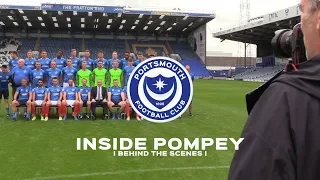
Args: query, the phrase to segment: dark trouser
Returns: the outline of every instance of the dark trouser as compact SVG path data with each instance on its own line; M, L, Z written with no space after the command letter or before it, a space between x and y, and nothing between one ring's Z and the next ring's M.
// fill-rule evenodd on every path
M92 102L91 105L92 114L95 116L96 116L96 108L99 104L100 105L103 107L103 113L104 115L107 114L107 109L108 105L107 107L107 102L97 101L96 102Z
M12 100L14 97L14 95L18 86L16 85L12 85Z

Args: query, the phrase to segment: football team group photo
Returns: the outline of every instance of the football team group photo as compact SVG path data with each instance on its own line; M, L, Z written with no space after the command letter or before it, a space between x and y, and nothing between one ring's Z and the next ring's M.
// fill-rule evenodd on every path
M145 58L141 52L137 53L137 60L134 61L129 52L125 52L124 57L120 59L116 51L112 52L111 59L106 59L103 50L98 51L96 60L90 59L90 50L85 50L83 59L77 58L77 49L72 49L68 58L63 58L64 54L62 50L58 50L55 58L49 58L46 50L40 50L40 59L35 59L31 49L27 53L26 58L19 58L16 51L11 52L11 58L8 64L2 65L0 76L1 81L0 92L1 99L4 98L7 116L12 116L12 120L16 121L20 114L24 114L25 120L30 120L35 121L38 117L42 121L47 121L55 118L54 111L58 116L58 120L67 120L68 114L71 114L74 120L83 119L90 119L95 120L100 117L104 120L109 119L125 119L129 121L133 115L139 121L144 119L131 108L127 90L128 81L132 72L138 64L149 58L155 57L152 54ZM160 90L164 85L160 78L154 86ZM189 115L192 116L192 106L190 103L189 108ZM185 65L186 70L190 73L190 65ZM102 108L102 113L97 113L98 107ZM189 73L193 82L195 75ZM68 113L68 108L72 108L72 113ZM12 99L8 98L11 92Z

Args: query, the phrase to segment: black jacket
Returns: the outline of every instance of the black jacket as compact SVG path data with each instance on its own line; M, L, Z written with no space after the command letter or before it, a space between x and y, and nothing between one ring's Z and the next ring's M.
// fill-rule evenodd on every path
M91 100L94 99L98 98L97 97L97 86L93 87L92 86L91 93ZM103 99L107 99L107 91L106 87L102 87L102 97Z
M285 73L275 79L262 95L257 102L250 113L242 134L243 140L235 154L230 169L228 180L320 180L320 54L310 60L297 66L298 71Z

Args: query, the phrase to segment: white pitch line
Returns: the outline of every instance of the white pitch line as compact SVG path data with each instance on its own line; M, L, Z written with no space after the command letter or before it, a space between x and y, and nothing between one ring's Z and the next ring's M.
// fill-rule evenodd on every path
M25 179L20 179L23 180L40 180L57 179L70 178L85 177L94 176L113 175L121 174L138 173L150 172L161 171L174 171L193 170L212 169L226 169L230 167L228 166L206 166L200 167L202 166L198 167L186 167L170 168L166 168L148 169L132 170L114 171L105 172L93 173L79 174L61 175L55 176L41 177L37 177Z

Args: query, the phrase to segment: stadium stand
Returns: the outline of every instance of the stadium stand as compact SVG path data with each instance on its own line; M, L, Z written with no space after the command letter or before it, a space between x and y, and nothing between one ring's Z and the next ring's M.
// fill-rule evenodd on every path
M119 58L123 58L125 51L136 54L141 51L145 57L149 57L149 55L173 57L178 60L184 65L191 65L191 72L198 76L207 76L212 74L205 67L201 60L204 57L196 54L204 54L204 52L195 52L188 41L190 37L205 33L205 25L210 21L215 18L215 14L212 10L199 12L193 11L185 12L181 9L159 9L157 8L148 10L123 6L95 6L94 12L82 7L76 10L69 9L69 7L79 7L76 5L69 5L64 9L62 5L43 3L39 6L23 6L10 5L5 7L1 5L0 9L4 16L0 16L1 32L0 36L4 39L10 37L19 38L19 44L11 45L7 42L2 46L0 51L3 61L9 62L9 51L18 49L19 57L25 58L28 50L33 50L34 55L43 49L47 50L49 59L55 58L58 50L61 49L64 53L63 58L70 57L70 51L75 48L78 52L82 52L87 49L90 51L92 59L96 59L98 50L104 51L105 57L103 58L110 59L113 51L118 51ZM22 13L24 20L20 17ZM29 31L25 31L27 26Z
M277 73L281 71L284 68L281 66L275 66L273 67L257 67L249 69L246 71L242 73L238 74L233 77L236 80L251 80L262 81L266 81L270 79L272 77Z
M236 67L235 74L233 74L233 79L241 79L259 81L266 81L280 71L288 61L288 59L275 58L272 54L273 54L273 49L271 45L271 40L274 36L276 31L280 29L292 29L296 24L300 22L300 18L301 12L298 5L293 6L273 12L257 17L250 19L246 22L243 22L239 25L231 26L224 28L219 29L213 33L213 37L221 39L221 41L227 40L231 40L241 42L246 46L253 44L257 45L257 60L259 57L259 61L252 65L256 66L256 68L251 68L247 69L247 67L237 68Z
M5 38L0 42L0 62L1 64L5 64L9 62L10 56L10 52L13 51L18 51L21 47L21 42L14 38L7 38L9 37Z
M186 42L171 42L170 44L174 52L181 55L181 58L186 60L189 59L193 59L200 60L200 59L197 54L193 51L190 45Z
M89 49L91 53L91 58L93 59L97 59L97 54L99 50L102 50L104 53L106 59L110 59L112 56L112 52L117 50L119 58L121 58L124 56L125 50L125 41L123 40L113 40L107 39L109 40L99 39L94 39L96 40L90 39L85 40L85 49Z
M60 49L63 51L64 55L65 58L69 56L70 56L70 50L74 48L78 50L81 49L81 45L82 43L81 39L74 39L56 38L41 38L40 41L39 50L40 50L44 49L48 51L48 57L51 58L51 59L56 57L56 54L59 49Z
M131 41L133 40L129 41L128 42L130 49L130 51L135 53L136 55L139 51L140 52L146 57L147 57L152 54L152 55L159 56L168 56L169 54L168 47L166 47L166 42L164 41Z
M191 72L196 76L212 76L212 75L209 70L206 69L204 65L200 63L200 60L183 60L179 62L181 62L181 65L182 63L185 67L185 65L189 65L191 68Z
M48 57L52 58L56 57L56 53L59 48L64 52L64 57L69 57L71 49L76 48L79 52L81 49L82 39L51 38L40 38L39 50L46 49L48 52ZM88 39L90 40L85 40L85 49L89 49L91 53L91 58L96 60L98 50L103 50L105 54L105 58L107 59L111 58L111 55L114 50L119 53L119 58L123 58L125 51L125 40L109 40L100 39L92 40ZM191 72L196 76L212 76L211 72L205 68L205 67L194 53L189 45L189 48L187 43L178 43L175 47L178 49L183 49L182 51L178 51L182 57L188 57L188 59L182 59L181 64L188 65L192 67ZM23 39L15 40L17 39L6 40L3 44L3 46L0 50L0 54L6 54L6 59L2 60L8 62L10 56L9 51L19 50L19 56L25 58L28 50L33 50L35 46L37 39L35 38L26 38L28 39ZM130 41L129 44L136 45L136 53L146 50L144 54L147 58L148 53L153 54L157 56L161 56L166 55L167 48L166 47L165 41L151 41L143 42ZM215 76L220 77L223 75L220 72L215 74ZM143 50L139 51L138 44L146 47L139 47ZM158 48L150 48L151 45L158 46ZM183 47L178 47L181 45Z
M20 50L19 51L19 56L23 58L26 58L28 50L33 50L35 49L35 45L37 40L36 38L26 38L18 40L20 41L22 45Z

